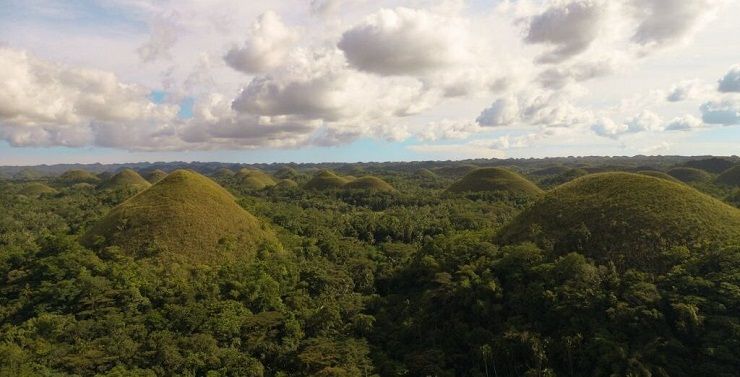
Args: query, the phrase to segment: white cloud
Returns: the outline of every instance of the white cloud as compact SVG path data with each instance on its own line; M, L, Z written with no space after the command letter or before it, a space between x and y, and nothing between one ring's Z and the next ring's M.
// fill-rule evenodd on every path
M718 89L720 92L729 93L731 92L740 93L740 65L736 65L731 68L719 82Z
M686 100L695 99L707 93L707 85L699 80L684 80L672 86L665 97L668 102L680 102Z
M247 39L241 47L232 47L224 57L225 62L234 69L249 74L263 72L281 65L287 54L299 37L298 33L285 25L277 13L269 11L261 15L252 26Z
M588 111L574 106L570 101L570 97L566 92L543 91L530 90L521 92L516 95L497 99L491 106L483 110L476 120L480 125L492 127L503 126L525 125L552 127L566 127L579 125L590 121L592 114Z
M467 58L468 53L466 49L468 36L461 19L448 17L425 10L402 8L383 9L371 15L358 25L345 32L337 45L344 53L351 64L358 69L383 75L408 75L420 74L450 66L457 63L463 63Z
M704 126L703 121L691 115L686 115L684 116L675 118L664 126L667 131L688 131L703 127Z

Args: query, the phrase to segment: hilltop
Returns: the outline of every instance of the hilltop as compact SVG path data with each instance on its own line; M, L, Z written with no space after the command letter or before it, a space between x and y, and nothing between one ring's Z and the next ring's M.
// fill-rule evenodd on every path
M347 179L338 176L332 172L328 170L322 170L304 185L305 189L313 190L317 190L336 189L343 187L348 181Z
M276 185L277 182L269 175L259 170L247 169L246 168L240 170L234 177L236 184L241 187L251 190L259 190Z
M678 183L682 183L683 182L666 173L660 171L652 170L641 170L643 171L638 171L637 174L639 174L653 177L663 179L669 181Z
M517 195L534 196L541 194L542 190L533 183L522 176L509 170L501 168L492 167L490 168L481 168L474 170L466 175L461 179L451 185L446 192L455 193L492 191L502 191Z
M345 184L344 188L348 189L373 191L380 192L391 192L395 191L395 188L385 181L377 177L371 176L364 176L351 181Z
M62 183L68 185L79 183L86 183L95 184L99 183L101 179L95 175L87 171L83 170L69 170L60 175L57 180Z
M232 195L213 181L195 172L183 170L177 170L155 185L114 208L82 237L82 243L92 247L102 240L102 245L117 245L126 252L137 257L155 255L159 259L198 264L206 264L234 258L251 256L262 243L275 241L273 234L262 225L260 221L239 206Z
M57 191L45 184L38 182L32 182L27 184L26 184L20 189L19 193L23 195L30 196L36 196L44 194L49 194L56 193Z
M149 183L154 184L155 184L166 177L167 173L165 171L158 169L156 169L146 174L146 179Z
M686 183L703 182L707 181L711 179L711 175L705 171L699 169L687 167L678 167L668 170L667 174L681 181Z
M103 183L102 188L107 189L126 189L143 190L152 185L135 171L131 169L124 169L116 174L107 181Z
M708 159L696 160L688 161L681 166L685 167L694 168L717 174L721 173L734 166L736 162L723 158L713 157Z
M501 231L499 238L505 243L533 241L543 247L552 249L558 253L580 252L597 259L613 261L618 264L650 263L656 258L659 250L665 250L673 246L688 246L695 247L714 242L734 240L740 240L740 211L724 203L683 184L643 175L627 173L600 173L579 178L547 192L544 197L522 213Z

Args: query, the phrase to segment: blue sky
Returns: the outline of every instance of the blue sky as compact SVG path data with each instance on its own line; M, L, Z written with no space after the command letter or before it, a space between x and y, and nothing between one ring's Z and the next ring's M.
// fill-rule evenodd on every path
M508 1L450 0L381 1L293 0L258 2L215 0L207 4L197 1L9 0L0 16L0 164L185 160L251 162L371 161L640 154L729 155L740 152L740 25L736 21L740 3L732 0L688 0L680 2L621 0Z

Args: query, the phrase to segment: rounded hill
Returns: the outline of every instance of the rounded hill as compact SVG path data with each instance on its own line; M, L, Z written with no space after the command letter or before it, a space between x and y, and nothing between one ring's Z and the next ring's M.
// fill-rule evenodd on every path
M95 184L100 182L100 178L91 173L87 171L81 170L70 170L65 172L57 178L59 181L64 184L88 183Z
M126 189L143 190L152 185L135 171L131 169L123 169L112 177L102 185L102 188L107 189Z
M56 190L50 187L45 184L38 182L31 182L23 186L19 192L20 194L28 196L38 196L44 194L52 194L57 192Z
M715 182L722 185L731 186L740 186L740 164L730 168L723 172L717 177Z
M298 185L294 180L290 179L281 179L274 187L282 189L293 188L299 187L298 186Z
M679 167L668 170L667 174L683 182L688 183L699 182L703 182L707 181L711 179L711 175L705 171L699 169L687 167Z
M354 190L363 190L381 192L392 192L396 190L388 183L382 179L377 177L371 176L364 176L351 181L345 184L343 188Z
M234 177L237 185L250 190L259 190L276 185L277 182L269 175L259 170L247 169L241 169Z
M735 165L735 162L728 159L716 157L706 159L689 161L683 164L684 167L694 168L703 170L707 172L718 174L723 172Z
M166 177L167 173L165 171L158 169L156 169L146 174L146 179L149 183L154 184L160 181Z
M436 174L430 170L425 168L421 168L415 172L415 177L423 179L434 180L438 178L437 174Z
M514 172L501 168L491 167L489 168L481 168L474 170L450 186L446 191L452 193L474 192L497 191L502 191L517 195L532 196L538 195L543 192L539 187L522 176Z
M681 183L681 181L666 173L660 171L654 170L641 170L643 171L638 171L637 174L639 174L653 177L662 179L673 182Z
M317 174L303 186L305 189L314 190L320 190L337 189L342 187L348 182L347 179L338 176L332 172L328 170L323 170Z
M281 179L292 179L299 176L300 175L297 170L296 171L293 167L287 166L282 166L275 172L274 176Z
M628 173L601 173L582 177L551 190L532 206L518 216L499 233L499 240L505 243L532 241L557 253L581 252L593 258L612 261L621 266L639 264L649 266L660 251L675 246L696 247L708 243L740 240L740 210L704 194L686 185L643 175Z
M83 244L90 246L100 245L105 246L116 245L129 254L138 257L152 256L161 260L193 264L206 264L251 256L262 243L276 242L273 234L262 225L260 221L239 206L232 195L213 181L193 171L176 170L158 183L114 208L82 237Z

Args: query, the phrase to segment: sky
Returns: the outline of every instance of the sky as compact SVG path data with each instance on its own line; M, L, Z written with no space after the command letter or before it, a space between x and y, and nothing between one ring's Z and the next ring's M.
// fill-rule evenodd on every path
M295 162L446 160L450 159L606 155L740 155L740 0L256 0L252 1L202 0L0 0L0 165L158 161Z

